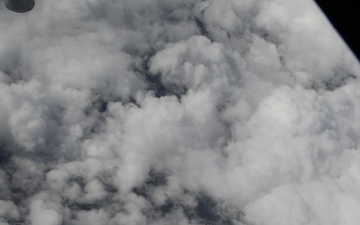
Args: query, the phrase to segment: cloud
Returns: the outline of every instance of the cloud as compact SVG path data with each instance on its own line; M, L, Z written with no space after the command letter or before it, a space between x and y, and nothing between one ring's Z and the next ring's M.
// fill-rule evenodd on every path
M0 200L0 214L2 218L9 219L18 219L19 217L19 212L15 204L14 203L7 201Z
M262 225L335 224L348 225L357 224L360 192L359 165L360 116L359 64L312 1L286 0L257 1L241 0L182 1L166 0L104 1L38 0L34 10L26 14L16 14L0 8L0 136L0 224L124 224L128 225L151 224L211 224Z
M62 224L63 220L61 215L56 208L59 206L57 204L47 203L42 200L38 199L31 201L30 210L30 220L31 224L45 224L58 225Z

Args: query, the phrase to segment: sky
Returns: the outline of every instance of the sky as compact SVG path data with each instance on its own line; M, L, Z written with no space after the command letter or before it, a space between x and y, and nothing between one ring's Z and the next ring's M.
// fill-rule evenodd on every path
M199 225L357 225L360 217L360 65L312 0L77 0L37 0L33 11L23 14L12 13L0 4L0 225Z

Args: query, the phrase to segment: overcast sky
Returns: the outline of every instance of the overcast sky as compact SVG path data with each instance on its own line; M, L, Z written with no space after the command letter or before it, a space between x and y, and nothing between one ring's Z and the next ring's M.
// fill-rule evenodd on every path
M204 0L37 0L34 10L25 14L17 14L6 10L1 0L0 13L0 225L197 225L358 225L360 220L360 99L360 65L323 16L312 0Z

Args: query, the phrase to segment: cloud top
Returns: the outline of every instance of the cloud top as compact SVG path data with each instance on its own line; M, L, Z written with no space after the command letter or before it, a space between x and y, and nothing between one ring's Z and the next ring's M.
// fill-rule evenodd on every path
M96 1L38 0L36 7L31 13L18 15L0 8L0 144L0 224L40 224L57 225L108 224L115 225L172 224L193 225L197 224L272 225L328 224L355 225L359 221L360 193L359 163L360 117L359 64L311 0L284 0L258 1L240 0L177 1L173 0Z

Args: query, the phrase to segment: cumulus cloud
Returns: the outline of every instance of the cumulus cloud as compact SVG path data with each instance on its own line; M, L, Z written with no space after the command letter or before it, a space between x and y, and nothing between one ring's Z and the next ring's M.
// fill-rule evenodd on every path
M151 0L117 1L95 0L72 1L38 0L34 10L25 14L15 14L0 6L0 176L0 224L34 224L61 225L105 224L118 225L167 224L193 225L197 224L274 225L326 224L351 225L359 222L360 194L360 142L360 113L359 64L312 1L290 0L253 1L247 0Z

